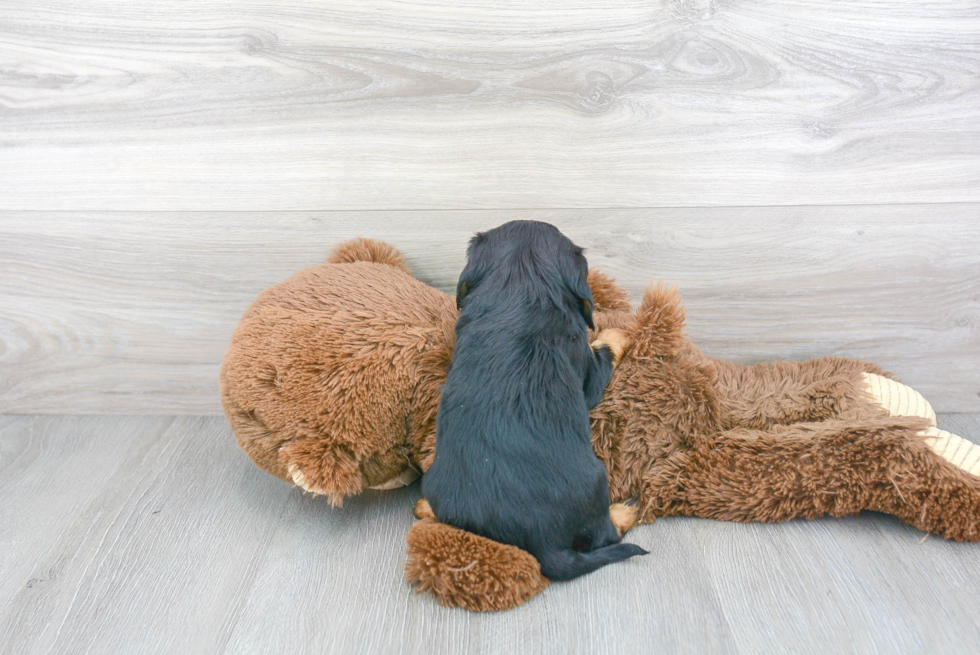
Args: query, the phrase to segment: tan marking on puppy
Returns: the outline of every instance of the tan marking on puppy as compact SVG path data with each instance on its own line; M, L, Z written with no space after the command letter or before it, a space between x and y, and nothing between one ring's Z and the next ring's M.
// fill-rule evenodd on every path
M416 503L413 510L414 516L418 519L435 518L435 516L428 501L424 498L420 498Z
M613 328L609 328L601 331L591 345L594 350L606 344L610 349L614 357L614 365L618 366L626 349L629 344L629 338L624 330Z
M876 402L892 416L909 416L925 418L929 420L932 426L937 426L936 414L927 400L919 393L908 386L876 374L864 373L863 378L866 392L870 394Z
M411 468L407 468L398 475L377 485L368 487L373 490L390 490L400 488L410 484L419 478L418 472Z
M639 511L636 506L623 503L616 503L610 506L610 517L621 538L626 532L637 524L639 520Z

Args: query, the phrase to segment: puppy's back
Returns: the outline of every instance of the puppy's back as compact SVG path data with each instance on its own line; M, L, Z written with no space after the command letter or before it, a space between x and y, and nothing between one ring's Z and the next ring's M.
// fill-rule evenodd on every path
M616 546L619 537L609 518L608 482L605 469L593 452L585 386L598 361L587 340L586 324L591 325L591 295L587 282L587 266L581 251L551 226L519 224L511 231L524 241L506 242L497 230L472 240L467 265L459 281L457 300L462 308L456 330L456 347L439 408L436 459L423 480L423 491L438 519L492 539L522 547L537 556L549 579L570 579L645 551L634 546ZM584 534L590 545L581 552L572 551L573 541ZM612 368L610 363L597 391L604 387Z

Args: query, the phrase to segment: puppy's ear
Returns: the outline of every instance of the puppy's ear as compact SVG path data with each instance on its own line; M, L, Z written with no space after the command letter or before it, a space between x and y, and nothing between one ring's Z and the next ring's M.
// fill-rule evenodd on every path
M461 277L457 284L456 295L456 305L458 310L462 309L464 300L469 290L470 283L461 276Z
M486 269L487 253L486 233L477 233L470 241L467 252L467 264L460 276L456 289L456 299L457 309L461 310L469 293L473 291L485 274Z
M593 320L593 302L588 298L581 298L581 309L583 317L585 320L588 327L594 331L595 327Z
M578 261L573 271L568 272L570 279L566 279L566 283L576 298L579 310L589 328L594 330L593 313L594 298L588 282L588 267L581 248L576 248L576 257Z

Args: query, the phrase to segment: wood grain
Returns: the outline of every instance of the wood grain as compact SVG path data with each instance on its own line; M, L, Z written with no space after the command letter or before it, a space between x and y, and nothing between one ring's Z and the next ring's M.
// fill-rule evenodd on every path
M38 568L40 562L49 551L53 541L77 529L76 520L114 481L127 457L159 437L172 422L170 417L144 418L140 419L94 418L71 422L71 431L64 428L66 422L55 419L26 420L8 416L0 418L0 496L8 500L0 505L0 604L5 603L24 587L40 592L47 584L61 576L64 567L58 561L50 568ZM130 433L124 442L110 449L105 433L120 430Z
M49 506L37 506L36 523L61 511L61 506L77 506L70 524L62 531L37 530L45 538L27 570L11 580L16 592L3 598L4 608L0 617L0 642L5 653L73 652L83 647L102 652L214 652L228 634L227 619L234 619L254 579L255 557L264 551L288 488L273 485L229 442L229 428L218 419L168 418L164 430L159 419L134 418L23 418L7 428L9 433L45 425L48 453L30 483L15 487L7 498L26 501L46 487L49 466L65 471L61 485L84 484L98 466L69 456L58 458L57 441L78 432L87 433L89 446L114 465L95 496L80 502L68 488L57 497L49 492ZM4 511L22 518L24 510L16 502ZM10 538L13 543L33 535L15 529Z
M479 614L441 608L430 597L415 595L402 579L405 538L418 488L365 494L339 510L257 470L239 451L223 418L67 417L0 417L0 471L17 479L0 478L3 558L0 592L0 653L52 652L240 652L445 654L647 652L684 653L971 652L980 634L975 608L980 604L980 545L929 538L887 516L869 513L854 517L762 525L670 517L636 529L627 536L651 554L567 583L556 584L524 606L505 613ZM979 415L942 415L939 424L975 441L980 435Z
M744 362L839 355L876 361L922 392L939 411L980 412L980 204L910 206L431 212L227 213L0 213L0 334L0 411L24 413L219 413L216 372L232 330L251 301L263 289L323 259L334 245L357 234L384 239L401 249L419 278L451 293L463 264L466 242L473 233L515 218L546 220L557 225L586 250L591 264L614 275L638 300L649 281L662 277L678 283L688 305L691 337L712 356Z
M761 0L509 0L491 5L474 1L330 0L134 1L4 0L0 16L0 209L125 210L274 210L732 206L980 201L980 40L980 9L974 3L889 1Z

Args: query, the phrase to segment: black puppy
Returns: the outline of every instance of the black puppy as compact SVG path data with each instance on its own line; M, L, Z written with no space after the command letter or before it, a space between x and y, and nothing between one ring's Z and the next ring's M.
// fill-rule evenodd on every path
M436 455L422 482L422 491L438 520L497 541L523 548L538 559L543 575L552 580L568 580L646 551L635 545L623 544L610 516L607 470L592 450L589 410L598 404L613 371L613 354L607 344L595 350L588 343L586 326L592 327L592 294L587 282L587 263L582 251L550 224L517 220L476 236L469 243L467 264L457 284L458 317L455 350L438 409Z

